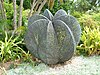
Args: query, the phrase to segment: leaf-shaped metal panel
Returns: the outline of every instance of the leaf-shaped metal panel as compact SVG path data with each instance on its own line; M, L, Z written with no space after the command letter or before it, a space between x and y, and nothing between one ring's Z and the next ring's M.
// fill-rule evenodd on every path
M43 61L48 64L56 64L58 62L58 58L59 54L58 53L57 40L53 26L51 22L49 21L47 28L47 32L46 30L45 32L46 28L43 28L43 30L41 30L41 34L39 34L41 41L40 39L39 50L39 55L42 61ZM46 34L46 36L43 35Z
M53 20L53 16L51 12L47 9L46 9L43 14L44 16L48 18L48 19L52 21Z
M57 44L57 40L54 29L52 24L53 23L49 21L44 19L39 19L41 20L38 20L32 23L28 28L28 30L26 34L25 39L26 45L30 52L36 57L40 59L44 62L48 64L56 64L58 61L57 57L58 59Z
M37 44L35 40L34 42L35 38L35 35L34 37L33 33L28 30L25 35L25 39L24 40L26 44L26 46L28 49L28 50L32 53L33 57L36 52L37 54ZM36 54L35 56L38 57L38 55Z
M40 19L40 20L38 20L33 23L32 23L32 25L29 26L26 35L25 35L25 42L26 42L26 45L29 51L35 56L39 58L40 58L38 53L39 44L40 44L41 40L43 38L43 39L46 39L46 34L42 34L44 37L40 38L41 32L44 28L46 28L49 22L46 20L45 19ZM44 30L46 32L46 29ZM44 38L45 37L45 38Z
M81 32L81 28L78 22L75 17L74 17L70 15L63 15L59 17L53 20L53 21L58 20L60 20L67 24L68 26L71 30L74 36L76 43L77 45L79 43L80 39Z
M36 14L32 16L31 16L28 21L28 25L30 25L35 21L40 19L44 19L49 20L48 18L42 15Z
M59 62L64 62L65 60L69 60L72 56L74 52L76 45L75 40L72 33L70 29L64 22L60 20L56 20L55 22L54 20L54 27L57 37L58 41L59 51L58 50L59 54Z
M59 10L55 13L54 18L56 18L62 15L67 15L66 11L62 9Z

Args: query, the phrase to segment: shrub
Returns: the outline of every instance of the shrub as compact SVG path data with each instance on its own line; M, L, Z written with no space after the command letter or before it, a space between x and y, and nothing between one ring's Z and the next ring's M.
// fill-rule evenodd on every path
M27 10L23 10L22 15L22 25L27 27L28 23L28 14L30 10L28 8Z
M20 44L24 44L22 43L23 39L19 41L17 41L19 37L20 36L18 36L14 38L13 34L12 37L11 35L9 39L7 32L5 32L5 37L4 41L2 40L0 40L0 61L5 62L9 60L16 60L14 59L22 57L23 54L27 54L26 53L19 45Z
M72 12L76 9L74 9L74 4L72 0L67 0L62 3L59 2L59 0L55 0L54 3L53 9L51 9L46 5L44 6L43 11L47 8L51 11L53 15L58 11L58 10L63 9L66 11L70 10L72 14Z
M81 42L79 46L77 46L77 51L76 52L79 56L80 54L88 56L93 55L100 55L100 27L92 29L86 26L85 28L84 26L84 29L82 33L81 40Z
M12 19L13 17L14 10L13 9L13 3L5 3L4 1L4 7L6 11L6 15L7 19ZM16 5L16 6L18 10L18 5Z
M93 13L92 16L93 18L98 24L100 27L100 13Z
M82 15L82 13L75 11L71 14L75 17L78 18L80 18Z
M6 3L4 2L4 7L6 11L6 17L8 18L2 22L1 20L0 23L2 23L3 25L5 24L7 29L7 30L13 30L13 13L14 13L14 10L13 10L13 3ZM27 26L27 23L28 23L27 17L28 18L29 9L26 10L23 10L23 12L22 12L22 26ZM17 4L16 7L17 7L17 11L19 9L19 6ZM18 21L18 17L17 17L17 21ZM16 15L19 16L19 14ZM17 13L19 13L19 11ZM6 23L6 24L5 23Z
M100 13L96 14L98 13L92 13L91 15L87 14L83 14L79 19L80 24L82 29L82 34L80 43L78 47L77 48L76 54L80 55L80 54L89 56L92 55L100 55L100 20L99 16L100 18Z
M84 29L84 27L87 26L90 28L94 29L94 26L96 29L99 25L100 27L100 22L94 18L98 17L94 15L96 15L97 14L91 15L88 14L84 14L79 18L78 19L82 28L83 31Z

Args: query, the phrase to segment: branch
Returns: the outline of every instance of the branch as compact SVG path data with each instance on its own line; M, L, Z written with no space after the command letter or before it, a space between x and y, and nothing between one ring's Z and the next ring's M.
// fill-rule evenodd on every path
M46 4L47 0L43 0L45 1L41 2L41 4L37 12L38 15L41 11L44 5Z
M28 20L29 18L32 14L34 8L38 2L39 1L33 0L32 6L30 11L28 15Z

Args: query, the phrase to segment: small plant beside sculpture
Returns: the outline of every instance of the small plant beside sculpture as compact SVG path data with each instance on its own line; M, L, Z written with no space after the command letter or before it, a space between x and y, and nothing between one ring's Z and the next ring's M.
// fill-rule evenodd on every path
M44 63L49 64L55 64L69 60L72 56L76 48L76 44L77 46L80 40L81 33L81 29L79 24L75 17L72 16L67 14L63 9L58 10L53 17L52 13L47 9L46 9L42 15L40 14L36 14L29 18L28 24L28 28L26 33L25 36L25 40L26 46L32 55L43 61Z

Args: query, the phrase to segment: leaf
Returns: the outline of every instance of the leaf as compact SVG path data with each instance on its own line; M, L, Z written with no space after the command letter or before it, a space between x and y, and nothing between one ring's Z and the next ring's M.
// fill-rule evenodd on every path
M33 16L29 18L28 23L28 25L30 25L37 20L42 19L50 20L48 18L42 15L36 14L34 15Z
M52 21L53 20L53 16L51 12L47 9L46 9L43 14L44 16L48 18L48 19Z
M57 34L58 43L60 47L58 51L59 53L59 62L63 62L70 59L72 56L76 47L75 39L74 38L72 32L68 26L62 21L61 20L58 20L54 21L54 27L56 34L57 32L56 36ZM62 38L61 39L61 37L62 37ZM60 38L60 39L59 40L59 38ZM60 41L61 41L61 42L60 43Z
M63 15L67 15L66 11L62 9L59 10L55 13L54 18L55 19Z
M74 36L76 43L77 45L79 43L81 34L81 28L78 22L75 17L74 17L70 15L62 15L58 17L53 20L53 22L57 20L60 20L67 24L70 29L72 32Z
M38 54L39 50L44 50L46 47L42 47L45 45L43 45L45 42L46 37L46 33L44 32L46 32L46 28L48 24L48 20L44 19L40 19L38 20L34 22L33 21L33 25L32 23L28 28L28 30L25 36L25 42L27 47L32 54L39 58L40 58L39 55L41 54ZM41 46L42 43L43 46ZM43 48L44 49L42 49L42 48Z

